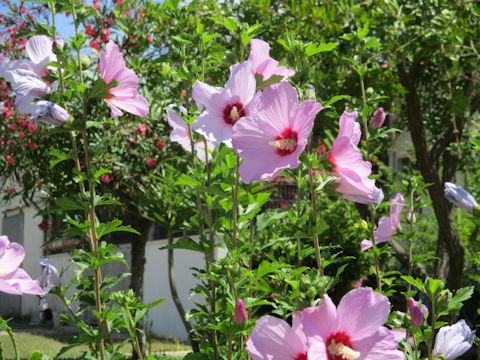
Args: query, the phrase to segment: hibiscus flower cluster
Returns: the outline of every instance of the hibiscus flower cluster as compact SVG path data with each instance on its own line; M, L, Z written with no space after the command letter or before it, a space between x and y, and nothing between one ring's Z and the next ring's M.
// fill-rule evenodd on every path
M313 99L300 102L297 90L288 82L288 78L296 73L293 70L283 66L269 56L270 48L266 42L253 38L250 42L251 51L247 61L231 66L229 79L223 88L214 86L198 81L193 85L193 98L202 113L192 124L192 129L202 136L207 145L202 147L210 150L221 143L233 148L242 160L238 170L243 183L271 179L286 169L293 169L299 166L299 156L306 148L313 126L316 115L322 110L322 105ZM360 124L356 122L357 112L350 113L347 108L340 119L340 132L330 151L328 158L335 171L337 186L335 190L347 199L366 204L378 204L383 198L383 192L375 186L375 180L370 178L372 164L364 160L357 146L361 137ZM173 113L171 108L166 111L169 122L172 127L171 140L180 144L186 151L192 151L191 136L188 126L181 116L187 114L185 109ZM262 91L258 91L258 79L269 83L274 75L279 80ZM201 142L196 142L193 148L198 153L196 149Z

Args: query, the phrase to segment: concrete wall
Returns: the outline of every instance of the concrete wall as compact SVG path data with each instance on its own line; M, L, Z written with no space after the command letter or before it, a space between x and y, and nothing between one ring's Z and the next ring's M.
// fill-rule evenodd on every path
M168 337L174 337L184 340L188 338L171 297L168 279L167 256L167 251L158 249L166 245L167 239L148 241L146 251L146 269L144 281L144 302L150 303L159 298L168 298L165 302L153 310L146 320L150 325L153 333ZM35 217L36 212L33 208L21 207L17 203L3 204L3 217L10 217L23 213L23 243L26 253L25 259L22 267L34 278L39 278L42 269L37 260L44 255L41 246L43 242L43 233L38 227L42 217ZM202 302L201 298L190 299L190 290L196 286L198 280L193 277L193 267L202 268L204 264L204 259L202 255L196 252L184 250L174 250L175 256L175 273L179 296L186 310L193 307L193 301ZM32 295L13 296L0 293L0 315L12 315L12 311L6 311L12 308L14 313L35 322L39 321L41 314L39 310L39 297ZM62 274L62 284L67 284L74 275L74 266L69 253L59 253L47 256ZM47 300L54 317L54 323L57 324L61 313L66 313L67 311L64 305L56 296L47 295ZM129 271L126 266L118 262L108 264L102 269L103 275L124 273ZM123 244L118 246L118 250L124 254L126 261L130 264L130 244ZM127 277L116 289L128 289L130 281ZM8 223L0 220L0 233L4 234L3 224ZM70 296L75 292L75 288L71 287L66 296ZM21 243L21 239L14 239ZM19 313L14 309L19 309Z

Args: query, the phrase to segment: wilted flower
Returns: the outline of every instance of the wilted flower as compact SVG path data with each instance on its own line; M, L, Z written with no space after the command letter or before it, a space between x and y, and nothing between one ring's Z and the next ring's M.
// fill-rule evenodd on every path
M44 295L44 291L37 280L33 280L20 266L25 257L24 248L19 244L10 242L7 236L0 236L0 291L10 294L14 294L19 295L24 294Z
M43 122L51 124L55 126L62 126L69 121L69 113L65 109L54 103L49 101L42 100L35 103L35 110L32 115L30 119L31 123L35 124L35 125L39 122Z
M371 126L373 130L382 126L384 122L386 117L386 113L385 113L383 108L379 107L374 113L371 122Z
M252 116L256 115L258 102L260 94L255 95L256 82L252 72L252 64L249 60L230 67L231 75L224 88L213 87L197 80L193 86L193 97L199 107L204 107L207 109L193 122L192 129L204 136L207 140L215 145L222 142L231 147L232 127L241 119L248 116Z
M335 172L338 177L336 181L339 185L334 190L338 192L345 198L355 202L366 204L379 204L383 199L383 192L375 186L375 179L369 179L372 166L370 162L363 161L362 155L357 147L361 136L360 124L355 121L358 116L358 112L348 112L348 108L346 108L340 119L340 128L339 133L332 145L328 158L334 167Z
M395 197L391 199L390 208L390 216L380 218L378 226L374 233L374 240L375 244L377 244L388 241L398 232L398 228L400 223L401 212L404 205L404 201L403 196L398 192ZM371 240L363 240L361 243L361 250L363 251L373 246Z
M474 197L467 191L460 186L449 182L445 182L444 186L445 186L444 192L445 196L451 203L465 211L471 213L478 207L478 205Z
M426 314L428 314L428 309L424 304L420 307L416 301L411 297L408 300L409 309L411 320L412 325L415 326L419 327L423 324L425 317Z
M295 71L286 67L278 65L278 61L275 60L269 56L270 48L269 44L264 41L257 39L250 39L250 45L251 51L248 59L252 62L253 66L252 70L254 75L259 74L263 75L263 81L267 80L274 75L279 75L284 78L281 80L285 80L289 77L294 75Z
M148 114L149 108L147 100L142 96L138 94L138 87L139 81L137 76L133 70L126 68L125 60L117 45L110 40L107 44L105 50L99 53L100 61L100 76L107 85L114 80L118 81L118 85L106 91L113 96L105 99L111 109L111 117L117 117L123 115L121 109L135 115L144 117Z
M447 360L452 360L457 358L469 350L472 345L475 336L475 332L470 329L463 319L453 325L440 328L435 340L435 344L433 352L434 356L444 355Z
M237 299L235 308L234 317L235 321L237 324L241 324L247 321L248 319L245 305L243 300L241 299Z
M39 264L43 266L43 271L41 275L38 280L43 289L45 294L42 297L40 304L40 308L43 312L43 310L47 309L48 305L47 301L45 297L49 292L61 284L59 272L49 259L43 257L38 260Z
M316 114L322 109L322 104L310 99L299 104L297 90L287 82L283 82L274 87L269 87L263 93L258 108L257 116L247 116L233 127L232 143L239 156L244 159L239 168L239 172L243 182L248 183L255 180L271 179L279 174L286 168L296 168L299 164L298 156L306 147Z

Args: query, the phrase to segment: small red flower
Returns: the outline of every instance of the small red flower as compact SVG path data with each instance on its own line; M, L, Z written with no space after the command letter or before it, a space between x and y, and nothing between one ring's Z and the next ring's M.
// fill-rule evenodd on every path
M12 166L15 165L15 161L13 157L11 155L7 155L6 158L6 162L7 160L8 164Z
M152 168L155 167L156 163L156 161L154 159L150 158L146 161L147 166L152 167Z

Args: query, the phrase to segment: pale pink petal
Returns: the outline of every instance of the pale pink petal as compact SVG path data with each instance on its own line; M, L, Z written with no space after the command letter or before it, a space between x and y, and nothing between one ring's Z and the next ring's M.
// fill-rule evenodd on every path
M310 339L309 340L308 359L317 360L329 360L329 356L328 355L326 346L322 338L315 337Z
M3 255L0 259L0 277L4 276L13 272L20 266L23 261L25 257L25 253L23 248L20 244L16 243L10 243L8 247L4 251Z
M305 100L295 108L295 114L290 119L290 125L293 130L297 131L299 140L298 145L300 153L304 150L313 127L315 118L318 112L322 110L322 106L319 102L312 100Z
M10 242L7 236L2 235L1 237L0 235L0 258L1 258L8 247L10 243Z
M256 86L256 82L254 77L252 73L252 64L250 61L246 61L239 64L232 65L230 68L231 75L227 82L225 87L225 91L229 93L231 101L229 101L233 103L238 101L244 105L244 107L251 101L252 101L255 95Z
M188 125L178 114L171 110L167 108L167 118L169 124L173 129L170 134L170 139L172 142L176 142L180 144L185 151L191 151L191 143Z
M37 35L29 38L25 44L25 48L30 59L34 63L38 64L43 65L50 62L57 61L57 56L52 52L53 40L45 35Z
M393 228L397 229L400 223L400 219L402 210L404 205L404 200L403 196L399 193L397 193L395 197L391 200L390 211L391 219Z
M295 331L283 320L270 316L265 316L256 322L255 326L247 342L247 351L254 360L290 360L296 359L299 354L306 354L308 351L304 334Z
M214 144L217 144L225 140L228 140L228 138L224 138L224 129L232 127L228 124L217 114L208 112L209 111L205 111L192 123L192 129L206 138L206 139Z
M326 341L331 335L336 333L339 329L338 327L337 310L329 296L325 294L324 297L324 301L322 305L315 307L310 307L303 310L303 316L302 321L303 325L303 329L308 338L315 337L319 337Z
M357 360L405 360L405 355L402 351L398 350L398 342L393 333L384 327L380 327L374 334L360 340L352 340L352 347L361 354Z
M206 104L210 104L211 97L215 94L220 94L223 89L219 87L214 87L207 84L203 82L197 80L194 84L192 90L192 96L196 103L199 109L209 106Z
M362 156L357 147L350 141L348 137L342 137L335 139L330 152L329 159L334 165L337 172L341 174L343 170L348 170L354 172L361 178L367 178L371 173L371 163L364 161Z
M114 80L118 81L120 83L115 87L110 89L106 92L114 95L118 97L131 97L136 95L137 93L139 81L137 76L133 70L125 68L124 71L120 72Z
M361 133L360 124L355 119L359 116L357 111L352 112L348 112L348 106L342 115L341 114L340 121L338 138L342 137L346 137L356 146L359 142L361 137Z
M360 246L361 244L361 251L364 251L372 247L372 242L373 241L369 240L364 239L363 241L362 239Z
M123 56L119 50L118 46L111 40L107 44L104 51L100 52L99 56L100 60L100 76L104 81L107 84L118 77L126 69L126 65Z
M202 139L194 144L194 149L197 157L200 161L205 162L207 154L206 153L206 148L208 152L209 159L211 159L215 146L210 142L206 142L207 146L205 146L205 143Z
M358 288L351 291L344 296L340 302L337 309L338 323L338 331L344 331L350 335L352 341L357 341L370 336L376 332L380 326L384 324L388 318L390 311L390 303L387 297L366 288Z
M10 279L7 280L7 282L14 285L18 284L22 293L43 296L45 293L38 281L31 278L25 270L18 268Z
M290 76L292 76L296 73L294 71L286 67L282 66L278 66L278 62L269 56L270 48L269 44L261 40L257 39L251 39L250 42L251 51L250 53L249 60L252 61L254 74L262 74L264 81L269 79L273 75L279 75L284 77L283 80Z
M135 115L137 115L143 118L147 115L149 110L149 106L147 101L144 97L140 95L136 95L135 97L127 97L119 96L111 98L105 99L110 106L114 105L115 109L112 107L112 118L123 114L117 109L121 109Z
M388 241L396 232L396 228L393 228L391 217L383 217L379 219L378 227L374 232L375 245L376 244L377 244Z

